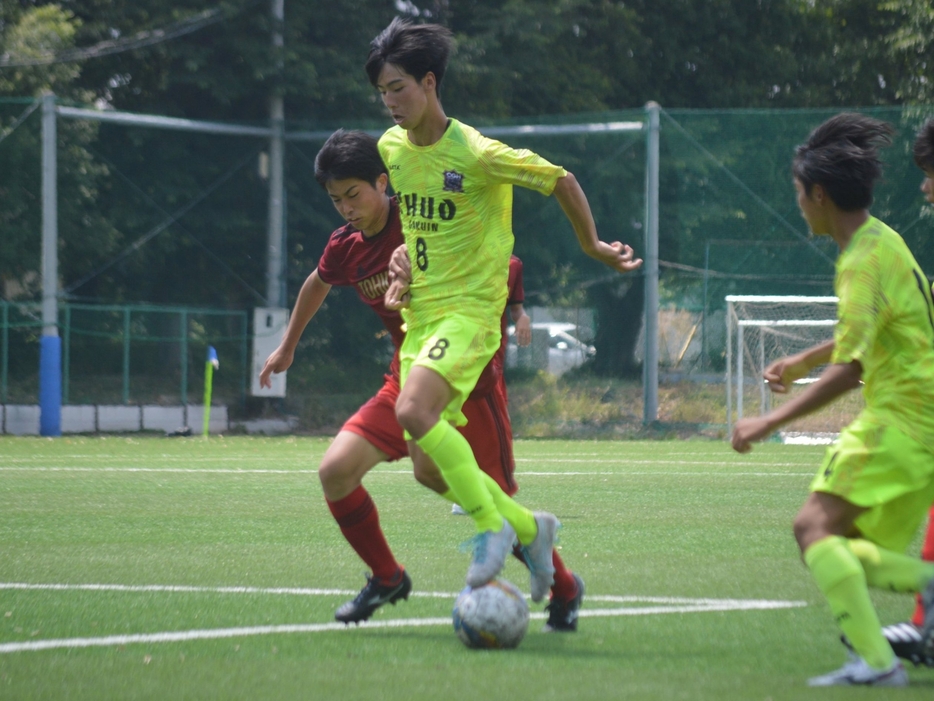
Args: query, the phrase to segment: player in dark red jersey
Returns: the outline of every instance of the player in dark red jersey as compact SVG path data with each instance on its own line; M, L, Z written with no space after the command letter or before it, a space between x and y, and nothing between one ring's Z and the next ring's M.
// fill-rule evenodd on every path
M302 286L281 344L268 358L260 375L261 385L268 387L270 375L290 368L300 336L333 285L353 286L361 299L377 314L390 334L397 352L404 334L400 314L385 307L382 296L389 284L388 270L391 253L403 243L397 203L387 194L388 176L374 138L362 132L339 130L328 139L316 158L316 177L347 224L333 232L317 266ZM345 538L373 573L358 596L337 609L335 619L348 623L366 620L381 605L407 599L412 586L410 578L394 556L382 532L376 506L361 482L368 471L380 462L398 460L409 452L394 411L399 392L398 359L395 355L381 390L346 422L322 458L319 473L326 501ZM474 451L480 467L510 496L518 490L513 475L512 437L502 373L503 361L493 358L463 408L469 423L460 429ZM546 630L575 631L584 589L582 580L565 567L554 551L555 576ZM424 454L417 450L412 456L416 479L453 502L453 496L436 467Z

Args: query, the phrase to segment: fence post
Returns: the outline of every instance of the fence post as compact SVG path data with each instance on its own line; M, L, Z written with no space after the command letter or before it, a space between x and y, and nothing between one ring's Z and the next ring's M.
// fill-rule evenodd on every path
M705 257L703 287L703 301L702 324L701 328L702 332L702 363L701 367L705 369L710 369L707 341L707 319L709 311L708 289L709 269L710 243L708 239L705 243Z
M744 328L742 324L737 322L737 347L736 357L737 361L736 374L737 397L736 402L737 421L743 418L743 414L744 408L743 404L744 400L744 361L745 351Z
M241 367L241 395L240 399L241 407L245 407L246 401L247 389L249 382L250 365L248 361L248 316L246 312L241 312L241 341L240 345Z
M5 301L0 300L0 308L2 308L2 342L2 358L0 358L0 403L7 404L8 380L9 340L9 303Z
M659 150L660 106L654 102L646 104L646 139L645 230L644 277L645 294L644 305L645 348L643 367L643 390L644 396L643 423L648 424L658 420L658 279L658 213L659 191Z
M285 279L284 275L286 258L285 201L284 165L285 161L285 129L284 100L281 91L277 87L270 99L269 188L268 223L267 228L267 272L266 305L273 307L285 307ZM273 29L272 38L273 52L277 60L277 70L281 72L284 42L284 8L285 0L273 0L271 5Z
M70 366L70 341L71 319L71 306L66 304L64 307L64 327L63 332L64 336L63 343L63 391L62 402L65 406L69 404Z
M180 321L181 331L180 335L181 369L181 381L180 396L182 406L187 406L188 401L187 396L188 349L188 318L187 309L182 309L180 313Z
M61 436L62 377L61 372L61 341L58 330L58 239L57 216L57 153L56 100L54 93L46 92L42 98L42 257L41 262L42 284L42 334L40 340L39 402L40 406L40 434L44 436Z
M727 440L731 439L733 422L732 415L733 410L732 403L732 360L733 338L732 326L733 312L733 302L727 296L726 313L726 370L725 377L726 399L726 410Z
M127 305L124 309L123 350L123 405L129 404L130 393L129 389L130 375L129 369L130 359L131 311Z

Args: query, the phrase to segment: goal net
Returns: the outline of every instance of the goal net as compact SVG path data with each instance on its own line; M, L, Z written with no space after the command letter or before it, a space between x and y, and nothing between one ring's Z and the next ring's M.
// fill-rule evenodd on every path
M744 406L757 402L759 415L769 411L771 394L763 379L764 369L774 361L831 339L836 321L838 297L726 295L727 313L726 383L728 435L732 433L733 421L744 417ZM797 381L802 384L815 381L821 370L816 368L810 377Z

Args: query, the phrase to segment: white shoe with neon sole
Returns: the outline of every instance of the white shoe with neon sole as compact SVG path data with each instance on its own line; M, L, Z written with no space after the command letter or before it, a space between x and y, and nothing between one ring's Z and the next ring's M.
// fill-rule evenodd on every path
M903 687L908 686L908 676L901 662L896 659L888 669L878 670L869 666L863 658L854 653L850 653L849 661L841 668L830 673L809 679L807 684L812 687L835 686L852 686L857 685L887 687Z
M467 573L466 584L473 588L482 586L493 580L503 568L506 558L512 551L516 537L514 529L507 521L503 520L503 527L499 532L487 531L478 534L467 543L472 551L472 560Z

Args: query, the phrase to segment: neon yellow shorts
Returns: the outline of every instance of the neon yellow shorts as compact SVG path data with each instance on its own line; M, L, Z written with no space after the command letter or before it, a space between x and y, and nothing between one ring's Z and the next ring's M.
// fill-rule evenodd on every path
M839 440L828 449L820 469L811 484L811 490L833 494L867 510L857 518L855 525L866 539L895 552L904 552L934 501L934 453L896 428L880 424L861 416L842 431Z
M416 365L432 369L445 379L453 391L452 399L440 417L459 426L466 424L467 420L461 409L484 369L499 347L501 335L498 319L493 320L492 324L484 324L473 318L453 313L436 323L408 330L400 350L400 386L404 385L412 367Z

